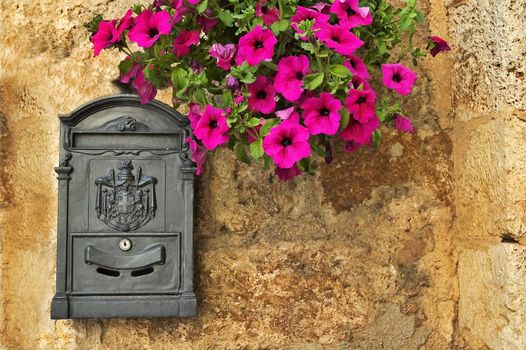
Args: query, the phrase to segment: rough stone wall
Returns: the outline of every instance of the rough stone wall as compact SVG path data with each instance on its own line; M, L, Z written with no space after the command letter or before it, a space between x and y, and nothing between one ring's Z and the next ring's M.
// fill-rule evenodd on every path
M336 152L334 164L321 166L316 177L303 176L293 183L281 183L259 168L239 165L228 152L220 152L209 162L206 174L198 180L196 224L196 288L199 300L199 316L192 319L50 321L49 306L54 290L56 219L56 181L53 169L58 160L58 113L67 112L89 99L115 92L109 80L115 75L116 58L104 53L94 60L82 23L97 13L118 17L133 1L82 0L42 1L13 0L0 2L0 30L4 36L0 46L0 192L1 274L0 343L7 349L416 349L446 349L452 347L458 334L457 310L458 288L456 273L457 260L453 242L455 210L454 184L456 179L467 188L459 194L463 216L458 227L469 227L468 201L475 179L453 169L458 157L469 168L467 152L475 147L503 147L492 133L473 134L472 146L463 141L458 151L451 138L461 139L461 133L453 130L453 109L463 106L454 116L466 123L476 124L467 117L472 109L463 96L474 92L480 104L493 102L461 84L463 64L476 70L478 59L462 51L457 55L464 59L452 68L451 57L444 56L425 60L414 98L406 103L418 131L413 137L385 130L383 148L351 154ZM431 30L448 39L448 26L455 26L455 51L462 35L460 5L448 22L447 10L442 0L422 1ZM497 207L506 191L503 185L481 195L480 230L473 229L473 237L493 224L491 208L482 207L483 195L489 196ZM485 159L472 158L473 168L480 166L477 162L501 162L498 152ZM497 93L492 85L473 82L475 90ZM505 170L500 168L476 175L497 179ZM496 128L487 109L481 111L488 120L485 128ZM452 95L451 71L457 84L464 88ZM519 103L519 93L508 97L510 102ZM501 216L502 222L512 226L514 221Z
M456 211L457 219L454 226L457 248L460 252L458 267L459 292L457 344L473 348L508 349L526 349L526 333L523 326L526 316L525 298L526 286L525 272L526 242L525 210L526 152L526 86L525 82L526 62L526 28L523 23L526 13L526 2L522 0L510 0L497 2L486 0L449 1L450 36L457 49L453 72L455 129L453 141L454 145Z

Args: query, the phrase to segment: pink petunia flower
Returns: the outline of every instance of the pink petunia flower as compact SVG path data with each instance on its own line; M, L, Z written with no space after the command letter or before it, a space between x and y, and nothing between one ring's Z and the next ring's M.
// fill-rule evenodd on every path
M354 115L354 118L363 123L370 119L371 117L375 115L375 110L374 106L376 97L374 91L371 89L367 90L350 90L347 98L345 101L345 105L350 114Z
M228 133L229 129L227 122L226 111L209 105L208 104L205 111L197 123L194 133L195 137L197 137L208 150L212 150L219 146L228 142L229 137Z
M268 26L270 26L275 22L279 20L279 10L276 8L269 8L266 3L268 2L265 0L260 0L257 5L256 10L256 16L260 17L263 19L263 23Z
M190 7L186 5L184 0L173 0L172 3L172 8L176 10L175 11L173 18L173 22L175 23L179 23L183 18L186 14L193 11L193 8Z
M277 111L275 112L276 116L282 120L287 120L291 119L291 120L295 117L297 117L296 121L299 122L299 115L296 111L295 113L295 107L293 106L286 109Z
M414 133L414 129L411 120L406 117L399 115L397 115L394 120L394 125L395 129L399 130L399 131L413 134Z
M275 95L276 97L276 91L274 87L270 81L264 76L258 76L255 82L248 85L248 90L250 94L248 101L248 107L250 111L256 112L260 112L264 114L270 114L275 110L276 104Z
M250 32L242 36L239 41L238 48L238 53L236 59L236 64L240 65L245 61L252 66L258 65L260 63L265 60L270 60L274 54L274 47L277 42L277 39L270 29L264 29L258 25Z
M323 134L332 135L336 134L338 129L341 116L340 117L340 112L342 105L340 101L329 93L325 92L322 92L319 97L308 98L300 105L303 110L302 117L304 120L305 126L308 128L311 135Z
M335 0L332 4L330 8L330 12L336 14L338 21L339 25L346 29L351 29L360 26L366 26L372 24L373 20L368 7L358 7L359 0Z
M375 114L364 123L362 123L351 115L349 125L339 134L344 140L352 145L356 146L360 146L366 144L370 142L372 133L377 129L380 124L378 117ZM354 149L349 150L353 151Z
M410 94L417 78L417 75L413 71L401 64L382 64L382 75L383 83L387 88L392 89L402 95L406 95Z
M280 180L287 181L301 174L301 171L297 165L298 164L294 164L292 167L288 168L283 168L277 167L276 166L275 173L278 177Z
M101 21L99 24L98 29L95 35L91 39L93 44L94 56L98 56L102 50L109 47L118 40L119 36L113 22L109 21Z
M451 49L446 41L440 37L436 36L429 36L428 39L431 43L432 47L430 52L433 57L442 52L446 52L451 51Z
M133 42L137 43L138 46L146 48L150 47L158 40L161 35L166 35L170 33L172 26L170 15L168 11L161 11L154 13L149 10L144 10L134 20L135 24L128 34L129 39Z
M199 43L199 36L200 30L194 30L192 31L181 31L174 41L173 44L173 52L177 57L181 57L187 55L190 51L190 47Z
M207 33L215 27L217 23L217 20L213 18L213 13L211 9L207 8L204 12L204 13L198 16L196 21L198 25L200 25L204 32Z
M121 83L128 84L131 80L135 78L137 74L141 67L138 63L134 62L132 66L128 72L120 75L119 80ZM124 59L126 60L132 60L129 56Z
M281 59L278 64L274 85L277 91L283 95L288 101L297 101L303 92L303 78L308 72L310 64L308 57L304 55L298 56L289 56Z
M206 161L207 156L207 152L205 148L197 143L195 140L190 137L186 137L186 141L189 145L191 153L191 159L195 164L196 162L197 168L196 175L198 176L202 174L203 172L203 166Z
M217 66L224 70L229 70L231 67L231 61L235 54L236 50L236 46L233 44L229 44L223 45L216 43L210 47L209 53L212 58L216 58L217 62Z
M203 110L202 106L199 104L194 102L190 102L188 106L189 110L188 113L188 120L189 118L191 128L195 130L199 121L202 116L204 111Z
M132 86L137 92L141 100L141 104L146 104L152 101L155 97L157 93L157 90L154 85L149 82L146 78L142 70L138 70L135 77L134 82L133 80Z
M369 90L372 89L372 88L367 80L357 75L354 75L350 83L351 86L355 89Z
M320 29L315 34L318 39L328 47L334 49L338 53L344 56L352 56L356 50L362 46L365 43L348 30L342 27L328 24L315 24L316 29Z
M286 169L292 167L297 161L310 156L311 152L311 148L309 142L309 131L298 123L287 120L272 128L267 136L263 140L263 147L265 154L272 158L278 167Z
M366 80L370 78L370 76L367 67L363 61L358 56L354 55L350 57L349 58L349 59L342 64L347 67L353 74L358 76Z
M119 39L119 41L124 31L128 29L132 26L133 22L132 16L133 14L133 10L129 9L123 17L121 18L116 26L117 36L118 34Z
M303 32L298 25L302 22L306 20L314 20L314 23L328 23L331 16L322 13L318 11L300 6L297 6L295 14L290 18L291 23L291 27L300 35L302 40L307 40L306 36L302 36Z

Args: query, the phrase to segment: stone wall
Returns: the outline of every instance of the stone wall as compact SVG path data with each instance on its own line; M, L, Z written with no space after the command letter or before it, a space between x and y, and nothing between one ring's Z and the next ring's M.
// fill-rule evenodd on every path
M197 184L196 223L196 288L199 300L199 316L191 319L50 321L48 308L53 295L56 234L56 181L53 169L58 160L58 113L67 112L95 97L116 92L110 82L117 60L106 52L94 60L83 23L98 12L108 17L121 15L134 1L83 0L0 1L0 29L4 36L0 46L0 198L1 270L0 344L9 349L373 349L521 348L525 336L519 327L526 317L522 299L524 266L522 242L524 206L522 185L525 164L523 148L524 92L519 85L524 82L524 1L509 0L497 5L490 1L421 1L431 31L451 40L454 53L424 60L415 94L406 104L418 132L412 137L385 130L383 147L352 154L337 151L332 165L320 165L317 176L304 176L291 183L281 183L260 168L239 165L228 152L218 152Z

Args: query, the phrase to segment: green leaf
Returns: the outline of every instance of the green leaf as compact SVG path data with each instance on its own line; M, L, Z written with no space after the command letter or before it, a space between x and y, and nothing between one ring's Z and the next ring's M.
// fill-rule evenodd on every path
M253 117L246 122L246 126L250 128L254 127L260 124L261 120L260 118Z
M194 99L202 106L206 106L208 102L207 99L206 94L204 89L200 87L196 87L193 94Z
M224 106L228 106L232 104L233 103L233 99L232 92L229 90L225 90L222 95L222 103Z
M289 20L284 19L279 21L274 22L271 26L271 29L275 35L278 35L279 33L284 31L288 29L289 25Z
M196 8L198 12L198 13L202 13L207 9L208 5L208 0L202 0Z
M312 43L308 42L301 42L300 44L302 49L312 54L315 54L315 49Z
M235 146L235 152L238 159L239 160L244 163L249 164L251 163L251 161L247 154L245 146L243 143L237 143Z
M333 75L340 78L347 78L351 76L351 73L348 68L340 64L334 64L329 67L329 69L332 75Z
M347 109L346 108L342 108L340 114L341 115L340 122L339 130L342 131L349 125L350 119L350 115Z
M134 63L134 61L130 59L126 59L128 60L123 60L119 63L118 67L120 72L123 74L127 74L131 69Z
M256 81L257 78L256 77L252 72L248 72L244 78L240 79L241 82L248 84L250 84Z
M251 156L255 159L258 159L263 156L264 152L262 145L262 143L263 139L261 138L251 143L249 147L250 149Z
M261 137L267 136L270 131L271 128L275 126L278 122L278 119L274 118L272 119L267 119L261 128L259 132Z
M374 147L378 148L380 145L382 137L380 131L378 129L373 132L372 137Z
M233 23L234 23L234 19L231 14L230 11L226 10L220 10L218 15L222 22L228 27L232 27Z
M323 83L324 75L323 73L316 73L306 76L304 79L304 87L309 90L314 90L318 87Z
M188 73L184 69L177 67L172 71L171 80L172 78L173 88L177 90L176 91L185 89L187 87L188 83Z

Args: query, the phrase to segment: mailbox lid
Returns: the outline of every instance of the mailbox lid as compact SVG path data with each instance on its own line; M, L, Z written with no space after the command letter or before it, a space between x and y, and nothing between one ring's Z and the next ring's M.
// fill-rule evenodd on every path
M87 233L72 234L72 269L71 273L72 287L72 295L102 294L107 295L115 294L178 293L180 289L181 281L180 241L181 237L179 233L127 235L119 234L94 235ZM128 241L128 246L122 243Z

